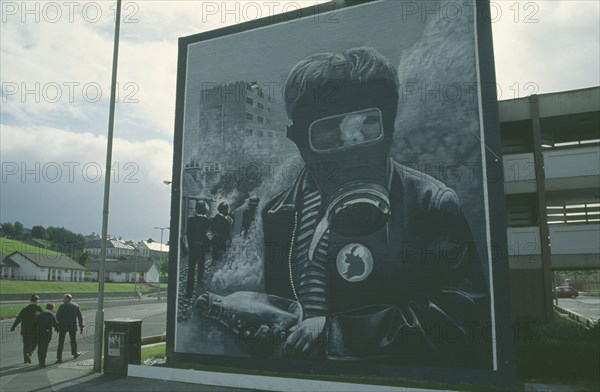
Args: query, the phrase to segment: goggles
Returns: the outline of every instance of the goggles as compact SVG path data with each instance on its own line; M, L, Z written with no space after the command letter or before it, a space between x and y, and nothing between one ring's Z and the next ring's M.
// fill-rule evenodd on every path
M309 127L309 136L310 148L316 152L331 152L343 150L356 146L374 143L382 139L384 135L382 113L378 108L371 108L363 110L357 111L331 116L314 121Z

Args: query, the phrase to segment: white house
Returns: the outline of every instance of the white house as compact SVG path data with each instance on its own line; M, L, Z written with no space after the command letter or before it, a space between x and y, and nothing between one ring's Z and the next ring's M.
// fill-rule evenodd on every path
M144 257L159 258L164 258L168 257L169 249L169 245L156 242L142 241L138 243L138 249L139 255Z
M66 255L42 252L22 252L18 251L12 253L3 260L4 264L11 267L12 279L23 280L47 280L70 281L83 281L86 268L77 263Z
M137 282L159 283L160 273L158 268L154 261L146 260L141 261L106 261L106 271L105 280L112 282L136 282L136 274L137 276ZM100 262L92 262L87 265L89 278L93 280L98 280L98 274L100 267Z
M5 254L0 251L0 279L15 279L16 268L18 265L14 262L9 259L5 259Z
M136 253L136 248L120 240L116 239L108 239L106 243L106 253L107 257L112 257L117 258L121 256L128 256L132 255ZM101 252L102 240L92 240L87 243L84 248L85 252L92 256L100 256Z

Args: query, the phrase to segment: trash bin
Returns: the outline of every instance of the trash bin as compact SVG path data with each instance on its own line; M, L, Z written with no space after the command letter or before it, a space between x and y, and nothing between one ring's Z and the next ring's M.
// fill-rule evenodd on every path
M141 364L141 330L142 320L125 318L118 318L111 320L105 320L104 357L104 373L112 373L127 374L128 364Z

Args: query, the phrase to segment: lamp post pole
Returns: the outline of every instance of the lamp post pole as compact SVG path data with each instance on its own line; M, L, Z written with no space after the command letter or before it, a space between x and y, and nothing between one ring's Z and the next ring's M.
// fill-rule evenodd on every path
M101 258L98 280L99 284L98 300L95 323L94 358L94 364L93 368L94 372L101 372L102 367L103 332L104 316L103 304L104 302L104 288L106 268L106 248L108 225L109 203L112 159L112 150L114 123L117 71L120 26L121 6L121 0L117 0L116 8L112 71L111 88L107 142L105 178L102 231Z
M160 244L160 250L161 260L162 258L162 254L163 238L163 234L164 230L168 230L171 228L169 227L155 227L153 228L161 231ZM159 274L159 283L157 299L160 301L161 297L160 282L160 271Z

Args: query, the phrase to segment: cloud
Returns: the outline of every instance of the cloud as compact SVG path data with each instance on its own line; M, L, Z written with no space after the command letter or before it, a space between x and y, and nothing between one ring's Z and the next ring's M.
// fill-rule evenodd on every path
M84 233L101 232L105 162L106 138L88 133L76 133L48 127L32 127L24 128L3 125L1 153L2 157L2 185L0 205L2 212L2 222L19 220L27 227L40 224L45 226L56 225ZM109 224L109 233L133 239L146 239L154 226L169 226L169 214L170 187L165 186L162 181L171 177L172 161L172 146L167 142L155 139L135 142L118 139L114 139Z
M1 127L3 176L17 164L18 173L2 179L2 221L20 220L27 225L39 224L63 226L86 233L100 230L103 186L102 176L93 183L94 170L104 166L114 27L114 2L24 2L2 1L2 31L0 35ZM171 177L178 38L289 10L292 14L299 6L310 6L316 2L292 1L278 2L164 1L124 2L122 15L115 132L114 162L119 164L121 178L112 185L109 232L140 240L154 234L151 227L169 225L169 189L161 181ZM503 10L500 19L493 24L497 77L505 99L526 95L534 91L539 93L599 85L598 67L599 4L591 1L562 1L558 2L493 2ZM56 168L55 163L64 171L57 182L47 181ZM72 183L68 181L69 162L78 163L73 169L77 174ZM127 175L134 176L139 182L123 182ZM32 169L21 182L22 169ZM259 15L251 3L262 5ZM36 182L35 171L41 179ZM75 4L72 10L66 4Z
M600 34L600 24L598 20L600 13L600 3L592 1L544 1L540 2L493 2L492 22L497 81L501 89L500 99L510 99L522 97L535 93L545 93L600 85L599 61L600 55L598 41Z

